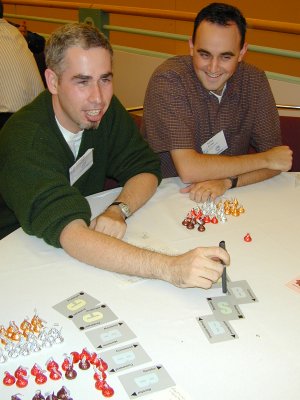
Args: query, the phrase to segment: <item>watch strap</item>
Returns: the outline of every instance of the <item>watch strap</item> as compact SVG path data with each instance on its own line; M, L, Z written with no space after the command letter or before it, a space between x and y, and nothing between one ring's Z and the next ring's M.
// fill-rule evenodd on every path
M231 182L231 188L229 189L232 189L236 187L238 182L238 177L228 177L228 178Z

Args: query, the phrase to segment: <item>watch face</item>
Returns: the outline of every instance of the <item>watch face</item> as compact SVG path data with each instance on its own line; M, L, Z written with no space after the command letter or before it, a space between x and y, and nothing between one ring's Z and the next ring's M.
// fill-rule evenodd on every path
M128 205L124 203L120 203L119 206L121 209L124 215L128 218L131 214L131 212Z

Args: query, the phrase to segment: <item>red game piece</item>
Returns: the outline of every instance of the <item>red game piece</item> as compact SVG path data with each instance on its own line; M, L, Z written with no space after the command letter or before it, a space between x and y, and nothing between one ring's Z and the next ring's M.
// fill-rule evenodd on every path
M89 351L85 348L84 348L81 353L80 356L81 360L85 357L86 360L89 361L90 361L91 357L91 355Z
M218 220L216 216L215 216L211 219L211 223L216 224L218 223Z
M110 387L106 382L105 385L102 390L102 393L104 397L112 397L114 395L114 391L112 387Z
M20 388L23 388L27 386L28 384L28 378L24 376L19 378L18 378L16 382L16 386Z
M14 384L16 380L14 376L12 375L7 371L5 371L5 375L3 379L3 384L7 386L10 386Z
M209 216L207 215L206 214L203 218L203 221L206 223L210 223L211 221Z
M42 384L46 383L47 379L46 375L41 371L42 372L40 372L36 375L35 382L38 384Z
M50 372L50 379L54 380L58 380L61 379L62 375L62 373L57 369L53 368Z
M71 366L72 368L72 362L71 357L66 357L63 362L61 367L63 371L68 371L66 370L70 368Z
M49 372L53 369L53 368L58 369L59 367L58 363L53 360L53 358L50 358L46 363L46 367Z
M41 367L37 364L35 363L31 370L31 375L35 376L42 371Z
M247 233L244 238L244 241L247 242L251 242L252 240L252 239L249 233Z
M108 365L104 360L100 358L99 362L100 360L100 363L98 369L102 372L107 370L108 369Z
M25 367L19 366L15 372L14 375L17 379L24 377L28 376L27 375L27 369Z
M100 379L96 380L95 385L95 387L97 390L101 390L102 391L104 387L105 381Z
M199 233L200 232L204 232L206 229L204 225L202 224L200 224L198 228Z
M79 362L81 358L79 353L75 351L70 353L72 354L71 355L73 359L73 363L77 363Z

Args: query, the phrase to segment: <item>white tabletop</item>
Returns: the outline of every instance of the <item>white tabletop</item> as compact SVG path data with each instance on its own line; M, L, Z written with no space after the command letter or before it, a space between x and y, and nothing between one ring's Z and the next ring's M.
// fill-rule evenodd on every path
M238 335L237 339L213 344L209 342L197 322L196 317L212 314L206 298L221 295L221 289L180 289L162 281L135 279L97 269L72 259L61 250L52 248L39 239L27 235L20 229L0 241L0 302L0 325L8 326L11 319L19 323L27 316L31 317L35 310L50 325L57 323L62 327L64 343L26 357L11 359L0 365L1 382L4 371L13 372L20 364L31 368L35 362L43 366L50 356L62 361L63 354L87 347L91 352L95 350L85 334L76 328L72 322L55 310L53 306L80 291L84 291L110 307L120 321L125 321L137 337L128 343L139 343L152 360L109 376L108 381L115 390L115 399L120 400L129 398L119 380L119 376L144 367L162 364L175 383L181 396L169 393L148 395L141 397L155 399L268 400L297 399L300 395L300 295L285 285L300 274L299 250L300 200L300 188L295 174L284 173L268 181L229 191L226 197L236 197L247 211L239 217L229 216L227 223L207 224L205 233L186 229L181 223L187 213L195 204L185 195L179 193L180 181L176 178L164 180L153 198L129 219L125 240L136 245L177 255L194 247L216 245L223 239L232 258L228 273L231 281L246 280L257 297L258 303L239 305L245 317L241 320L231 320L230 324ZM94 400L102 398L89 379L72 381L48 382L40 389L31 378L27 388L6 387L0 382L1 400L8 399L11 394L22 393L24 400L31 399L38 388L43 392L59 389L63 384L70 390L74 400ZM105 208L117 195L119 188L89 197L94 215ZM253 239L250 244L242 240L248 231Z

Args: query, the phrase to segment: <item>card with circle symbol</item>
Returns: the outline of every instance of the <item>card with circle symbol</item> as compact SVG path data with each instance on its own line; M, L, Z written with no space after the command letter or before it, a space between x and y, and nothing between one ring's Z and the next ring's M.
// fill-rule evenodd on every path
M211 315L202 316L197 318L197 321L210 343L215 343L220 342L237 339L239 337L231 326L227 321L221 321L217 319L215 315Z
M217 320L224 321L241 319L245 318L239 307L235 303L231 296L226 295L228 296L223 296L211 298L207 298L207 300L211 309L212 309L213 313Z
M70 318L79 313L100 304L99 300L91 296L83 291L77 293L63 301L53 306L54 309L66 317Z
M112 311L106 304L101 304L101 305L93 308L84 310L85 311L80 312L75 315L70 317L77 328L83 331L84 330L100 325L104 324L109 323L118 319L116 315Z
M258 302L258 300L250 286L247 281L243 280L241 281L229 282L227 286L228 290L228 292L231 296L231 297L235 304L244 304Z
M162 365L158 365L145 368L119 376L120 381L126 391L129 398L137 398L157 392L165 389L169 387L175 386L175 383L166 370Z
M108 365L107 373L117 373L126 369L138 366L145 363L146 363L152 360L139 343L133 343L126 346L120 347L103 352L101 355Z
M136 336L131 330L125 322L122 321L112 324L96 328L86 333L86 335L96 350L97 349L105 349L136 338Z

